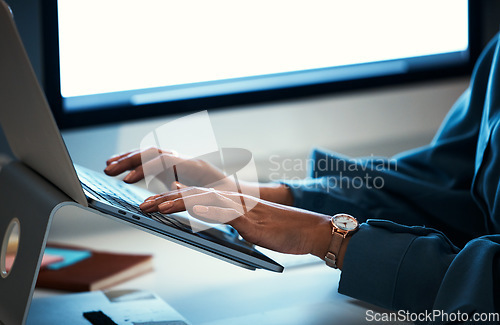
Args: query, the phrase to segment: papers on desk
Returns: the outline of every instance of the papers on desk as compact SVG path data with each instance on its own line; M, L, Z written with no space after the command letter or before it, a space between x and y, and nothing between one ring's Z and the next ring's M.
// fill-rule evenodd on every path
M51 325L58 324L87 325L92 324L84 317L84 313L90 313L95 312L108 318L113 322L120 325L189 325L186 319L170 306L157 296L149 291L121 290L117 291L103 291L73 294L60 295L51 297L37 298L33 299L29 312L27 321L27 325Z
M303 255L285 254L274 251L260 247L259 246L259 251L260 251L267 256L274 260L280 264L286 268L284 269L296 268L313 265L320 264L324 264L324 261L317 257L313 255L307 254L308 255Z

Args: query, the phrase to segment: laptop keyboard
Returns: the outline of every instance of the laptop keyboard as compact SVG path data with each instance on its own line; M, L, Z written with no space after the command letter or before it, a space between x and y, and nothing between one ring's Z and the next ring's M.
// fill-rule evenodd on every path
M178 228L185 231L192 232L191 228L187 225L170 216L162 214L158 212L152 213L145 213L138 207L144 200L128 188L129 185L123 183L104 176L92 171L77 166L76 168L79 179L85 191L89 192L93 196L100 200L119 208L140 216L154 220L172 227Z

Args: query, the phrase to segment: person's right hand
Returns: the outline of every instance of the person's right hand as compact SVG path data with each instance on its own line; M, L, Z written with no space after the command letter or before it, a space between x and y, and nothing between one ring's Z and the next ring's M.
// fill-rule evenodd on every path
M156 195L149 198L140 206L146 212L157 212L169 214L187 210L190 215L206 222L218 224L228 224L235 228L242 237L249 242L279 252L291 254L312 254L321 258L325 257L332 236L331 217L326 215L293 207L277 204L243 194L196 187L185 187L181 185L179 190ZM339 257L338 264L341 268L343 261L344 249Z

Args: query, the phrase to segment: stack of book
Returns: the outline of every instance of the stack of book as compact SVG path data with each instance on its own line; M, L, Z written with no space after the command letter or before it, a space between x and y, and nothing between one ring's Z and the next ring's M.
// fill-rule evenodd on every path
M100 290L109 288L113 286L153 270L152 255L134 254L128 254L109 252L91 250L78 247L55 245L48 244L43 258L46 262L42 263L36 286L40 288L44 288L76 292Z

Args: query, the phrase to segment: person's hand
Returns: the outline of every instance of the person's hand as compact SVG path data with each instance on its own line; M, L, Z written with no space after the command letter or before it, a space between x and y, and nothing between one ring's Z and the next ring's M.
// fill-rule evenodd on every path
M123 180L128 183L135 183L145 178L146 172L163 182L168 189L176 189L175 185L179 180L186 185L202 187L209 186L218 190L236 192L236 191L264 199L271 202L289 205L293 204L293 197L288 187L282 184L262 184L239 181L237 185L232 177L228 177L218 168L204 159L190 158L182 156L170 151L152 147L145 150L137 150L112 157L105 162L107 166L104 171L108 176L116 176L128 171L128 173ZM216 160L221 156L213 155L206 157Z
M325 257L331 238L331 232L330 217L325 215L266 201L238 193L228 192L196 187L185 187L178 190L153 196L145 200L141 207L146 212L174 213L187 210L192 216L207 222L216 223L225 223L234 227L244 239L254 244L283 253L298 254L312 254L321 258Z
M182 156L174 152L160 149L153 147L143 150L137 150L112 157L105 162L107 166L104 171L108 176L116 176L124 172L129 171L123 180L127 183L135 183L145 178L145 174L148 173L160 180L167 186L173 189L174 182L179 181L178 177L182 177L182 182L189 185L202 186L219 182L219 186L223 189L224 183L229 181L221 171L204 160Z

